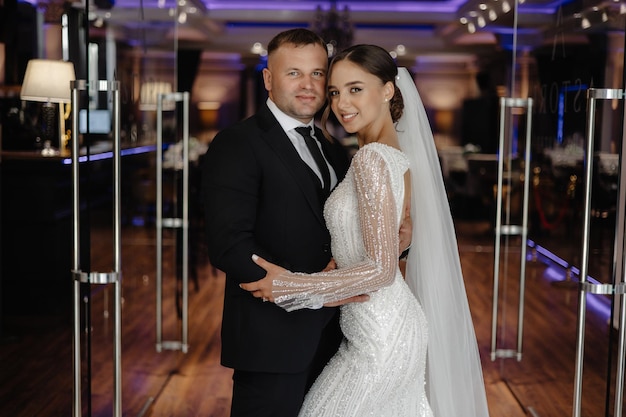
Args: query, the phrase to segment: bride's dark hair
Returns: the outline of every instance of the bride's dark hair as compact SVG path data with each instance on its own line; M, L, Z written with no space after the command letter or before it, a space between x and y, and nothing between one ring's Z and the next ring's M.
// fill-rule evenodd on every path
M398 121L403 114L404 104L402 95L396 84L396 78L398 74L397 65L387 50L375 45L360 44L349 47L338 54L333 58L330 64L327 79L331 79L330 78L334 64L341 61L346 60L359 66L369 73L379 78L383 84L390 82L394 84L394 95L390 101L390 110L392 119L394 123ZM326 129L326 124L330 114L330 105L327 105L322 115L321 120L325 136L330 136Z

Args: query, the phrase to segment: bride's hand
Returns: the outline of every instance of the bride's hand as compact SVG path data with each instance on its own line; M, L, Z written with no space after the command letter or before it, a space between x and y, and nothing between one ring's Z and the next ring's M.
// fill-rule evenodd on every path
M255 298L261 298L264 302L267 301L274 302L274 299L272 295L273 284L273 280L278 278L285 270L285 269L266 260L254 254L252 258L255 263L267 271L266 277L254 282L240 284L240 287L245 290L250 292Z

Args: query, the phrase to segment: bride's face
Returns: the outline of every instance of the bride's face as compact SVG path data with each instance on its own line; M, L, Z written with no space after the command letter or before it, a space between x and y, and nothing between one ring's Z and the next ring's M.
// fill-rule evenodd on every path
M357 133L369 136L374 133L381 131L385 123L391 120L389 108L389 101L393 95L393 87L391 83L383 84L381 80L354 63L344 60L334 64L328 82L328 92L331 109L344 128L349 133Z

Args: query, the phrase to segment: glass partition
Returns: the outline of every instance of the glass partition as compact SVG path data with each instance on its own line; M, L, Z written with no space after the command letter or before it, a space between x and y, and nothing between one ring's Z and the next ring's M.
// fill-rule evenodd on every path
M178 30L185 19L185 11L173 0L149 2L109 5L106 1L98 2L87 10L75 8L71 11L68 29L71 57L77 69L76 79L86 80L90 87L80 100L79 136L81 153L91 162L81 163L80 194L82 206L86 208L81 214L81 268L88 271L108 271L114 258L113 244L116 221L121 223L121 263L137 249L149 260L151 251L156 259L155 234L157 116L157 106L160 95L176 92L180 90ZM82 369L82 412L89 415L92 410L106 410L111 407L114 415L139 414L157 395L161 385L142 373L130 372L123 366L120 375L115 374L114 348L115 338L119 338L114 307L120 296L111 285L81 284L81 320L85 331L81 333ZM172 152L168 175L164 176L166 217L178 217L180 192L175 160L183 154L176 145L182 138L182 111L175 101L164 101L162 111L162 153ZM112 96L94 89L100 80L119 81L121 165L121 179L118 185L121 196L121 208L116 219L110 204L115 190L109 156L112 146L112 132L116 127L111 122ZM124 275L124 286L145 286L145 305L151 307L140 320L154 321L154 274L157 266L155 261L146 263L141 271L132 271ZM167 230L164 237L169 242L163 254L166 278L175 282L178 268L182 263L177 250L182 244L175 230ZM181 294L176 285L170 285L177 290L166 294L172 301L167 304L168 325L164 330L166 339L181 333L177 309ZM121 405L113 402L111 386L91 385L92 374L113 372L115 387L142 386L142 393L129 394L134 390L122 389ZM122 314L125 325L135 318ZM94 187L96 181L107 186ZM100 358L100 363L92 363L93 358ZM133 228L133 234L127 233L128 228ZM102 357L112 360L102 362Z
M622 150L624 105L621 99L598 100L595 113L590 115L587 96L589 89L624 89L624 4L617 2L570 2L557 5L551 15L551 23L538 32L530 34L521 19L533 6L532 2L517 2L512 27L512 52L506 96L520 98L532 98L531 155L530 178L519 177L519 170L511 170L514 179L529 181L528 257L526 261L525 288L520 286L516 265L501 278L503 283L498 317L498 340L511 346L519 320L511 311L517 308L519 292L525 290L524 315L532 325L523 325L523 352L519 358L497 356L503 380L527 412L534 416L593 415L614 415L617 330L611 294L583 294L587 312L580 325L580 271L585 241L588 245L588 280L594 284L613 284L617 258L622 244L615 245L619 176L619 161ZM588 134L594 137L593 151L589 158L593 163L591 186L589 234L584 234ZM507 140L517 144L525 130L522 123L505 132ZM520 241L506 236L504 250L518 254ZM509 187L514 196L513 201L521 201L521 187ZM522 161L521 151L513 157L513 165ZM576 380L577 365L583 370L582 379ZM594 130L588 132L589 120L594 122ZM578 347L578 337L587 340ZM548 383L551 387L548 395L544 388ZM582 352L582 362L576 362Z

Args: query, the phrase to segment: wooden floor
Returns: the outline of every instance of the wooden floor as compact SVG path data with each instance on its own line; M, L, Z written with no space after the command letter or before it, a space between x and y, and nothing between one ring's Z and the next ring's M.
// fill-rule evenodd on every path
M197 273L197 282L191 281L189 292L189 352L155 350L156 319L155 308L155 243L153 227L126 226L122 232L123 298L122 329L122 408L124 416L181 417L205 416L228 417L231 385L231 371L219 366L220 328L224 276L209 264L200 246L200 255L193 271ZM563 278L563 270L541 260L529 261L527 268L523 360L498 358L490 360L491 343L494 243L487 224L471 222L458 223L459 245L468 294L483 363L485 381L491 415L495 417L542 416L571 416L574 377L577 292L566 285L554 285L555 274ZM0 346L0 417L55 417L72 415L73 388L71 307L67 314L41 315L5 315L2 331L3 342ZM81 325L82 385L82 407L84 416L111 416L113 399L112 339L114 334L113 287L93 285L89 302L83 302L83 308L91 317ZM585 399L582 404L584 417L605 415L605 394L609 327L604 317L589 312L585 372ZM503 306L499 309L498 341L505 350L515 347L516 338L518 279L505 278L501 287ZM175 302L175 281L173 274L172 236L166 236L164 262L164 340L177 340L180 334ZM106 238L97 238L93 269L105 267L109 261ZM520 250L510 249L511 270L517 272L515 260Z

